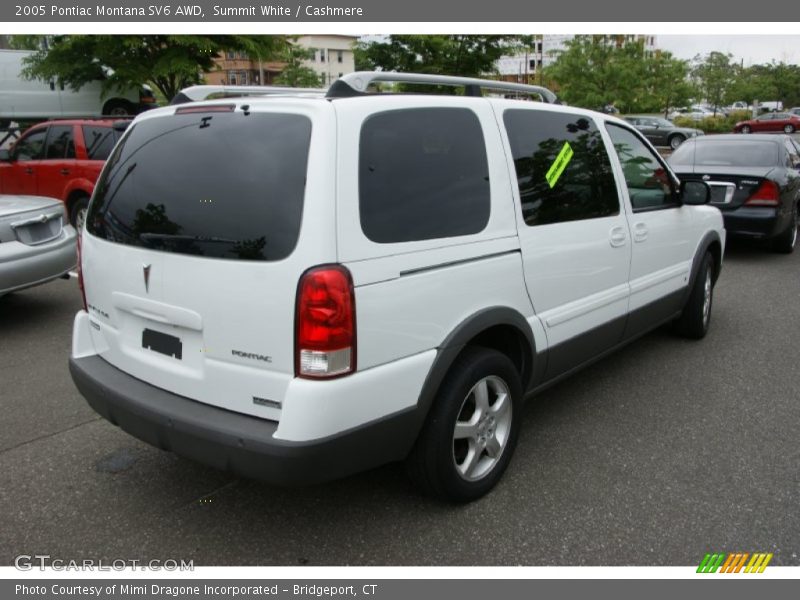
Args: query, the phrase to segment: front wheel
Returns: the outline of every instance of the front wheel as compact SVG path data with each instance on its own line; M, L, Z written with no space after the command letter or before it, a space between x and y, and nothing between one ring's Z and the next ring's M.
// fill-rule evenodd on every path
M685 136L677 134L669 138L669 145L672 150L677 149L685 140Z
M788 124L784 126L784 132L788 134L792 134L795 130L795 128L793 125L789 124Z
M470 347L458 358L443 382L427 420L407 463L409 474L418 486L428 493L453 502L467 502L481 497L494 487L509 464L518 437L522 397L520 377L514 365L507 356L491 349Z
M751 127L747 125L746 125L741 128L741 133L746 134L752 133L751 132Z
M685 337L693 339L702 339L707 333L709 328L713 301L714 269L714 260L710 253L705 253L687 302L680 316L675 323L677 332Z
M118 99L112 99L105 103L102 111L104 115L115 117L126 117L135 115L135 110L132 104L126 100Z

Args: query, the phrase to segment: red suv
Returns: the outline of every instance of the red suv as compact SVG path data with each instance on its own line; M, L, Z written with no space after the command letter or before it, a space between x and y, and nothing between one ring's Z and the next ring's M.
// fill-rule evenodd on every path
M0 194L26 194L52 197L62 200L65 204L70 221L77 229L82 226L90 196L103 165L124 128L115 125L116 120L87 119L45 121L29 128L9 150L0 150Z

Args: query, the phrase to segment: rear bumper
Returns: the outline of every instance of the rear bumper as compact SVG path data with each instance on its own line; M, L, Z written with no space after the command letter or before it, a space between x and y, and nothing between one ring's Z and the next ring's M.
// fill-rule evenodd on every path
M81 358L70 358L69 368L75 384L95 411L110 422L149 444L221 470L226 470L247 477L284 485L297 485L324 482L404 458L413 444L423 418L416 407L325 438L300 442L281 440L274 437L278 426L276 422L229 411L173 394L134 378L95 355Z
M65 226L59 239L36 246L29 246L16 241L11 241L0 244L0 294L30 287L46 282L64 275L76 265L76 232L71 226Z
M729 234L733 235L763 238L772 237L782 232L789 226L790 218L788 211L784 212L772 207L741 207L734 210L722 211L725 228Z

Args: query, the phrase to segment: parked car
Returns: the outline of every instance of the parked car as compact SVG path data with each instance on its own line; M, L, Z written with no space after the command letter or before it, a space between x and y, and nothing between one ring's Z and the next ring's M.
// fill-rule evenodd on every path
M11 121L42 120L70 117L94 117L104 115L119 117L133 115L158 105L150 87L146 85L125 89L117 89L107 94L103 92L101 80L89 82L76 91L53 80L46 82L36 79L29 79L23 76L24 59L35 53L31 51L0 49L0 123Z
M800 126L800 115L790 114L792 113L767 113L760 115L754 119L737 122L734 127L734 132L747 134L754 132L783 132L789 134L795 132Z
M788 110L788 112L791 114L796 115L800 115L800 107L793 107Z
M772 112L783 111L783 103L780 101L767 101L759 103L759 110L765 112L770 111Z
M692 128L678 127L670 121L664 118L645 115L629 115L624 118L635 127L655 146L668 146L674 150L684 141L689 138L705 134L702 130Z
M392 82L530 92L548 101L556 98L548 89L503 82L384 72L362 72L344 76L332 85L325 97L230 98L159 108L137 117L109 158L93 196L81 242L80 277L85 307L76 315L70 369L77 387L97 413L148 443L211 465L280 484L325 481L392 461L405 460L420 487L450 500L467 501L489 492L510 462L521 423L523 398L655 327L672 321L684 335L701 339L709 328L713 290L722 262L725 234L719 210L706 205L711 190L703 181L680 182L646 139L625 121L596 112L547 103L463 95L361 94L371 83Z
M719 112L715 115L713 111L698 105L692 105L694 106L675 109L668 114L668 119L672 121L680 117L687 118L696 121L700 121L707 118L713 118L716 116L721 116Z
M728 135L711 135L689 141L671 155L669 162L682 181L701 180L708 182L712 189L712 204L721 210L728 234L770 239L773 247L777 252L790 253L796 247L798 220L798 199L800 195L800 149L790 136L757 134L745 137L736 137Z
M64 203L70 221L77 229L81 229L90 197L103 165L120 135L122 127L115 125L118 121L82 119L43 122L27 130L9 151L0 149L0 194L30 194L57 198Z
M731 105L727 107L728 112L735 112L748 111L752 110L752 106L747 103L748 102L742 101L735 101Z
M0 196L0 297L10 292L42 284L67 274L76 265L76 231L64 223L64 209L61 203L52 199L32 196Z

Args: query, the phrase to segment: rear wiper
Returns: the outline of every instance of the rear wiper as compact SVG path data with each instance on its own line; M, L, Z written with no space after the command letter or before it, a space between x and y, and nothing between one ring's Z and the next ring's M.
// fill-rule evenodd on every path
M139 235L140 239L147 241L167 240L182 241L193 241L217 243L235 244L239 242L238 240L209 236L187 235L152 233L143 233Z

